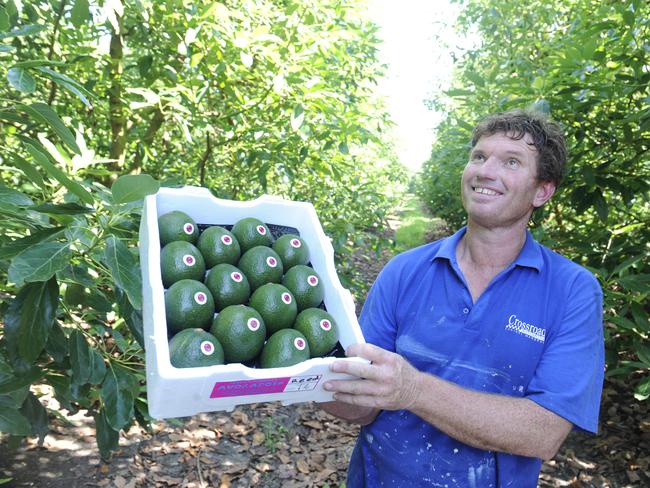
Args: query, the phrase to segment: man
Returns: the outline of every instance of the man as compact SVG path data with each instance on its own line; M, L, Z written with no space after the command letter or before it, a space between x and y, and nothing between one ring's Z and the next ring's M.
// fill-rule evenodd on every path
M539 113L518 110L487 117L474 131L470 156L461 179L462 200L468 216L467 225L454 235L396 256L382 271L370 292L359 320L367 343L350 346L347 355L366 358L370 363L334 362L331 370L355 375L363 379L326 382L325 388L334 392L334 402L323 405L328 412L364 425L351 458L347 488L384 486L407 487L536 487L542 460L552 459L572 427L596 433L604 369L602 322L602 289L589 271L537 243L526 228L533 211L550 199L561 180L566 157L564 138L559 126Z

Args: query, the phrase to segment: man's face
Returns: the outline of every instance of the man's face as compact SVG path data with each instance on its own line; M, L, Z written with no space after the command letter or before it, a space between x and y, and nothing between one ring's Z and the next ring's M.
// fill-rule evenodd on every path
M508 227L518 224L526 225L534 208L542 205L552 196L556 186L549 182L539 182L537 178L537 162L538 152L532 144L532 138L527 134L523 139L512 139L502 132L481 137L470 153L470 157L462 176L462 199L470 221L486 227Z

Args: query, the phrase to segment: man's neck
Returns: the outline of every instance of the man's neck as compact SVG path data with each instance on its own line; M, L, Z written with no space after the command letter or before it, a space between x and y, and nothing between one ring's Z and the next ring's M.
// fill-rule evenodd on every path
M491 229L469 223L466 231L457 249L457 257L459 261L468 264L474 268L503 269L513 262L519 254L526 240L526 227L512 227L508 229Z
M457 261L465 278L474 303L477 301L494 277L513 262L519 254L526 240L525 227L504 229L491 229L474 225L468 225L466 232L456 248Z

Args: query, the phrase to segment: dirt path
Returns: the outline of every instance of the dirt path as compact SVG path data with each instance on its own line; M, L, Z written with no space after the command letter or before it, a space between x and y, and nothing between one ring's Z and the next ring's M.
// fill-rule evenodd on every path
M326 414L314 404L281 405L277 404L258 404L238 408L231 413L202 414L191 418L181 425L159 422L152 434L135 427L122 437L119 450L109 464L100 462L93 435L92 420L81 416L72 419L73 425L63 425L60 420L54 420L52 432L47 436L44 448L38 448L32 441L13 454L0 446L0 477L13 476L15 481L3 486L69 488L101 486L122 488L145 487L244 487L255 486L272 488L337 487L344 482L347 464L358 429ZM647 405L629 398L629 388L622 384L609 382L605 391L601 436L594 436L573 432L553 461L544 464L539 487L650 487L650 412Z
M0 445L0 479L12 477L12 481L1 487L45 487L49 488L106 487L126 488L143 487L205 487L338 488L345 480L348 460L359 429L325 413L314 404L309 403L284 406L273 403L239 407L230 413L222 412L198 415L180 422L157 422L152 433L135 426L121 437L119 450L109 464L101 462L95 443L93 421L81 413L67 419L51 417L52 428L41 449L31 439L16 451L10 451L6 445ZM610 488L650 487L650 402L638 402L632 397L630 386L612 379L605 386L601 418L601 434L597 437L573 431L555 459L544 464L539 487ZM388 251L381 259L369 259L360 253L355 258L355 264L371 283L389 256Z

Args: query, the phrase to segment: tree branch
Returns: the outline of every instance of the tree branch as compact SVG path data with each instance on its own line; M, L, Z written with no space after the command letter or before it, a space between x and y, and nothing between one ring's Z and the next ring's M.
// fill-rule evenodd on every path
M206 169L206 164L211 154L212 150L212 146L210 136L210 132L206 132L206 150L204 154L199 163L200 177L200 186L204 186Z
M48 60L52 60L54 54L54 50L59 30L61 19L63 15L67 0L62 0L57 11L55 19L47 57ZM57 89L57 85L54 81L50 81L50 89L48 99L48 105L51 106L55 98Z

